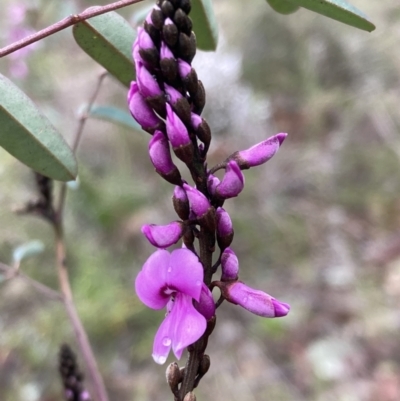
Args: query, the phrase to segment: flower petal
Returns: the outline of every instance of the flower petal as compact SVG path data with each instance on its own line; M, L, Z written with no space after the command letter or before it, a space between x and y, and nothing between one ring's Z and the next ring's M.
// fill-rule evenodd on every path
M191 297L184 294L178 293L175 298L174 305L169 316L172 322L173 335L172 338L172 347L175 355L179 360L184 349L198 340L203 334L206 328L206 318L198 312L193 306Z
M171 348L172 344L173 328L174 320L170 313L167 312L167 314L164 320L161 324L156 334L153 345L153 351L152 356L155 362L159 364L164 364L167 358Z
M170 264L168 270L167 284L169 288L172 288L195 299L195 300L199 301L203 279L203 268L198 258L194 253L187 249L176 249L171 253Z
M156 250L147 260L143 266L142 270L139 273L135 281L135 287L136 293L141 301L147 306L153 309L161 309L166 306L170 296L165 294L162 290L167 286L167 273L171 258L169 252L162 250Z

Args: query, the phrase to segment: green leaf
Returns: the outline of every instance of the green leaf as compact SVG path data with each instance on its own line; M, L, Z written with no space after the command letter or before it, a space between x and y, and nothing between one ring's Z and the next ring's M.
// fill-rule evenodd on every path
M14 249L13 254L13 259L14 263L20 263L22 260L27 258L33 256L37 255L43 252L45 248L44 244L40 241L38 240L34 240L26 243Z
M141 131L142 129L139 124L135 121L131 115L125 111L116 107L110 106L93 106L89 112L89 116L92 117L101 119L122 125L129 128L136 130Z
M218 38L218 28L212 5L211 0L192 0L192 6L190 16L193 23L193 31L196 33L197 47L202 50L215 51L217 46Z
M267 0L268 4L277 12L285 15L293 13L297 11L300 7L287 1L283 0Z
M366 15L355 7L344 0L281 0L282 3L287 2L291 3L294 5L302 7L354 27L370 32L376 28L374 24L370 21ZM275 4L278 0L274 0Z
M20 161L41 174L56 180L67 181L75 178L77 174L77 164L72 151L68 146L63 138L44 115L39 111L31 100L17 87L5 77L0 74L0 145Z
M136 38L136 33L125 19L115 12L110 12L76 24L73 28L73 35L78 45L91 57L101 65L123 84L129 87L131 81L135 79L135 74L134 65L132 59L132 47L133 43Z

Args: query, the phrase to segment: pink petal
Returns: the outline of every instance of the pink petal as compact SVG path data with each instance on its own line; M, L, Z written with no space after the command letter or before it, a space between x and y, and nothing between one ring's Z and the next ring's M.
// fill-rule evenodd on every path
M164 320L161 324L156 334L153 345L153 351L152 356L155 362L159 364L164 364L167 358L170 351L172 345L173 327L171 327L174 322L173 318L171 313L167 313L167 314Z
M187 249L177 249L172 252L168 271L167 284L169 288L172 288L195 299L195 300L199 301L203 279L203 268L198 258L194 253Z
M172 321L172 327L173 331L172 342L173 352L179 360L184 349L198 340L203 334L206 328L206 319L193 306L191 297L178 293L176 296L173 308L169 316Z
M135 287L136 293L141 301L147 306L153 309L161 309L166 306L170 296L165 294L163 290L166 288L167 278L167 272L170 262L170 253L164 250L156 250L147 260L143 266L142 270L139 273L135 281Z

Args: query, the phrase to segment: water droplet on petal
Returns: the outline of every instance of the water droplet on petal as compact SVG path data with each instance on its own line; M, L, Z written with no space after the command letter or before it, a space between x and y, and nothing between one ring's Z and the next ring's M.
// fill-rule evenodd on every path
M248 299L248 297L244 297L242 301L244 302L242 303L247 303Z
M160 364L164 364L167 358L165 356L153 355L153 357L156 363Z
M167 270L168 274L169 273L172 271L172 267L170 265Z
M171 345L172 341L171 340L169 337L164 337L162 341L162 344L167 347Z
M196 281L196 286L201 286L202 282L199 280Z

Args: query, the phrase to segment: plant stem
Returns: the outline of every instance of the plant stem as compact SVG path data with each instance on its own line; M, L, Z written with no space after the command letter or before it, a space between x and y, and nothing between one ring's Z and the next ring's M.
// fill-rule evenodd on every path
M1 58L31 44L76 24L83 21L96 16L121 8L143 1L144 0L122 0L103 6L91 7L79 14L69 16L43 29L20 40L0 49L0 58Z

